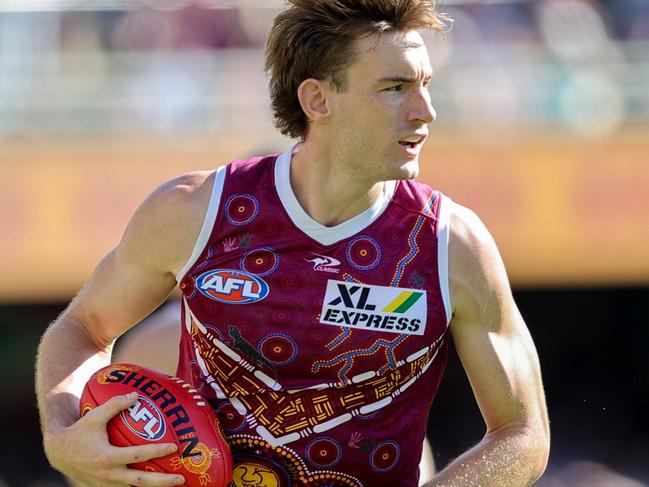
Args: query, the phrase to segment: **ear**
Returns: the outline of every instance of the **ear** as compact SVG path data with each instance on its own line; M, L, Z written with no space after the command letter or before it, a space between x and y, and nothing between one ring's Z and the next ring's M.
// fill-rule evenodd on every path
M312 122L317 122L328 116L330 112L327 102L327 93L325 83L314 78L308 78L299 85L297 92L300 104L308 120Z

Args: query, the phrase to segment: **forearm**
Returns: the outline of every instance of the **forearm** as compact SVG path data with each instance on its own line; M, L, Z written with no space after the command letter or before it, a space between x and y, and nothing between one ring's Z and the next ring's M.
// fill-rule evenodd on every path
M81 325L71 317L63 315L48 328L41 341L36 363L36 394L44 438L50 433L54 433L73 424L79 419L78 401L85 383L93 372L110 362L112 345L98 347L84 331Z
M117 448L110 444L107 432L107 423L120 412L133 406L137 399L136 394L118 395L93 408L84 417L79 417L79 397L84 385L92 373L110 362L113 340L92 338L86 331L86 327L70 318L62 317L46 331L40 346L36 372L37 393L42 425L44 451L52 467L83 485L96 487L137 485L142 486L161 486L184 485L186 480L180 475L129 469L129 465L168 455L176 451L177 447L174 443L161 442L123 448Z
M423 487L473 487L477 486L486 487L520 487L530 485L540 477L544 470L547 461L548 443L541 435L535 434L532 430L519 427L512 427L489 434L478 444L453 461L432 480Z

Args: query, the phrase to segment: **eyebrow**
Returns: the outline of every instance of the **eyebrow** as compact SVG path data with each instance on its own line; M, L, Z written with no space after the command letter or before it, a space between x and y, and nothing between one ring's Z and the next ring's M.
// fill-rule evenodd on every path
M393 77L380 78L379 83L388 83L393 82L408 83L412 83L417 82L419 78L415 77L403 76L397 76ZM430 80L432 77L432 75L428 75L423 78L425 80Z

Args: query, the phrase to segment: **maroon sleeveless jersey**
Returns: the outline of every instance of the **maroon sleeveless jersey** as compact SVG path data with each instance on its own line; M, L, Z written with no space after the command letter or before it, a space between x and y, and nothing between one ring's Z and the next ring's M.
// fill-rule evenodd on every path
M216 410L233 452L235 486L283 487L288 486L417 486L420 459L429 410L446 364L449 315L446 198L422 184L412 181L389 182L380 200L365 212L340 225L326 228L310 218L301 208L290 187L290 153L234 162L217 171L212 198L192 257L178 276L183 298L183 324L178 375L198 388Z

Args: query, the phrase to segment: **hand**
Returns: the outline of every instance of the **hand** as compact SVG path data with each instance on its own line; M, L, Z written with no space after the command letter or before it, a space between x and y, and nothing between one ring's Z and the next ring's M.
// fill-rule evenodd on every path
M127 468L128 464L142 462L153 458L165 456L176 451L178 447L172 443L165 443L126 447L115 447L109 443L106 425L115 415L133 405L137 399L137 392L132 394L114 397L105 403L93 409L69 427L56 434L47 436L44 441L45 451L52 466L74 480L90 487L125 487L129 486L148 487L168 487L184 484L185 480L181 475L150 472Z

